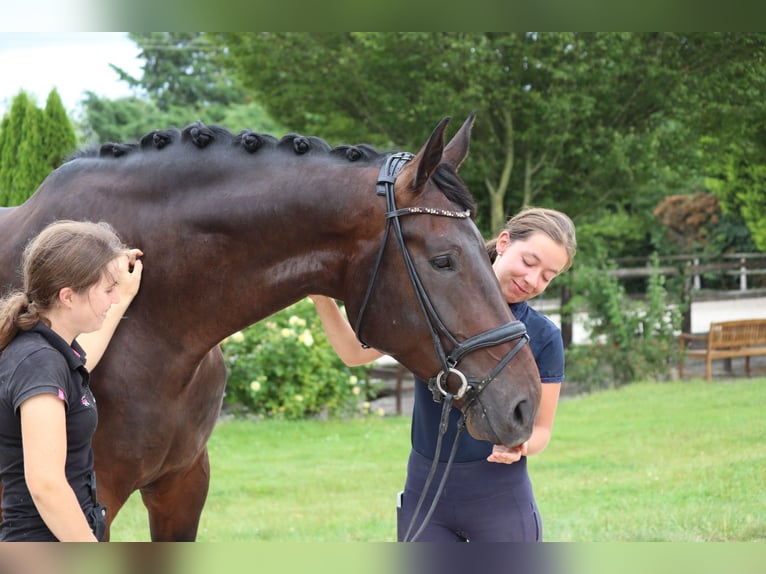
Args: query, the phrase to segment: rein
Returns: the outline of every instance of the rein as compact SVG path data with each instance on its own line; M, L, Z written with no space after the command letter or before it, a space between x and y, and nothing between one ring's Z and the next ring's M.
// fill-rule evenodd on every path
M513 321L471 337L461 342L454 337L439 316L417 272L404 240L401 228L400 217L407 215L427 215L465 219L471 216L470 210L457 211L423 207L412 207L397 209L394 190L397 174L415 156L405 151L388 156L380 171L376 184L376 194L386 198L386 226L373 271L354 328L357 337L364 347L368 347L360 337L361 325L373 291L392 229L396 238L421 311L426 321L441 369L437 375L429 380L428 385L436 402L444 401L435 457L421 496L404 540L414 541L426 525L434 510L444 486L456 452L459 439L465 425L466 412L486 387L514 357L529 340L524 324L519 321ZM428 513L413 537L409 536L426 495L438 464L442 438L447 431L448 416L454 400L458 400L466 396L453 446L437 492ZM515 345L482 380L467 378L456 366L468 354L477 350L505 343L517 339ZM456 393L450 393L446 387L450 374L460 379L460 385ZM441 340L446 339L453 349L447 353Z

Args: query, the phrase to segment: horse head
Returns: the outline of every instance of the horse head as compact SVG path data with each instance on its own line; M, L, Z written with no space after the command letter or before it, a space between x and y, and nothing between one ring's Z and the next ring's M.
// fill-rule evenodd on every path
M431 380L436 390L455 397L454 405L465 412L467 428L473 437L514 447L530 437L540 398L540 378L521 323L516 322L502 294L485 249L483 239L471 217L475 209L470 193L456 172L468 154L470 132L475 117L472 113L445 148L444 133L450 118L443 119L415 157L404 155L386 163L377 182L380 195L388 184L386 224L377 254L369 253L362 264L374 270L371 275L358 268L361 288L346 298L349 316L361 341L393 356L422 379ZM367 276L371 276L365 292L363 288Z

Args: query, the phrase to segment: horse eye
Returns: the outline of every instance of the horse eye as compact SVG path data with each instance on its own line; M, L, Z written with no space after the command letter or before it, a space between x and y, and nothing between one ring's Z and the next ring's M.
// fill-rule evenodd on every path
M453 264L452 260L450 256L445 255L443 256L439 256L432 259L431 263L434 268L438 270L449 270L453 268Z

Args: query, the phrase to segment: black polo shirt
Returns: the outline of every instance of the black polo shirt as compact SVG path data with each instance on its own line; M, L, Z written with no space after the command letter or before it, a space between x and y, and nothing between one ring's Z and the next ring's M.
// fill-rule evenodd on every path
M21 433L20 406L26 400L37 395L48 393L58 396L64 403L66 412L67 451L65 473L85 514L93 507L89 484L90 474L93 468L92 438L98 422L95 400L88 385L89 375L85 367L85 353L75 340L71 346L41 321L29 331L21 331L0 355L0 479L2 483L2 522L0 526L0 540L56 540L38 513L25 482Z

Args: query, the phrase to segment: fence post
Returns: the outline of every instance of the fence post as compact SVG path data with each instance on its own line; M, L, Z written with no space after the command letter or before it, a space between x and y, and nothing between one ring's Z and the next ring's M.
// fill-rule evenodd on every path
M693 286L694 290L698 291L701 290L701 282L700 275L697 273L694 274L693 282ZM694 257L696 258L693 259L693 264L696 269L699 265L699 258Z
M746 258L742 257L740 260L740 291L747 291L747 273Z
M573 338L573 317L572 312L568 304L572 297L570 285L565 283L561 291L560 310L561 335L565 349L571 345Z
M685 301L685 307L682 318L681 331L687 333L691 333L692 295L692 282L690 276L690 265L688 261L682 269L683 279L683 292L682 296ZM695 274L694 281L696 282L698 278Z

